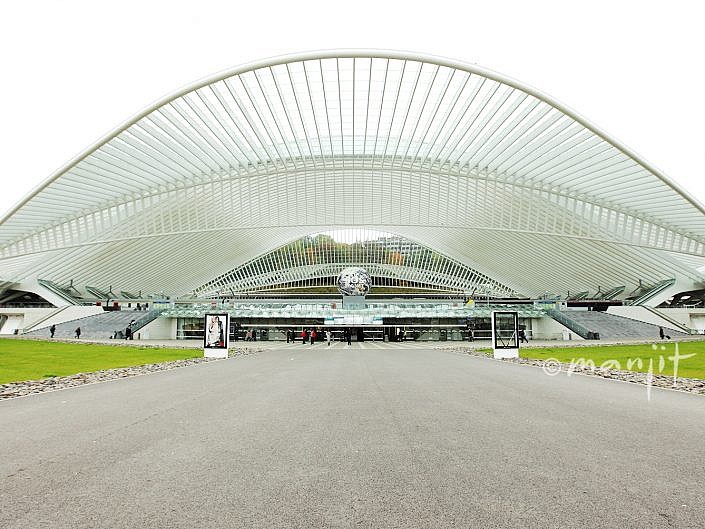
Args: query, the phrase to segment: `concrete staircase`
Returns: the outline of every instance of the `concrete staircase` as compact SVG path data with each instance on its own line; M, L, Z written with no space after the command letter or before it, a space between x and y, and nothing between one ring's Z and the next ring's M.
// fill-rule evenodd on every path
M599 311L562 311L565 316L576 322L590 331L598 333L601 340L617 340L624 339L626 340L647 339L659 340L659 326ZM667 334L674 338L677 336L687 336L686 333L677 331L672 329L664 329Z
M124 331L127 326L132 320L136 320L145 315L145 312L135 311L106 311L99 314L76 319L61 323L56 325L55 338L75 338L75 328L81 327L81 339L107 339L113 336L115 331ZM25 335L32 336L50 337L50 329L46 326L29 332Z

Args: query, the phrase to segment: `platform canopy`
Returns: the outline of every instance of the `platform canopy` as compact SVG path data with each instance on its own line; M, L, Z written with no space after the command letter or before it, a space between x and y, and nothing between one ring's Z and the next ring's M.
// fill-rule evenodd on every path
M198 82L160 100L95 143L46 180L0 220L0 284L9 285L39 278L65 284L182 295L193 291L245 263L308 234L359 227L397 235L437 251L524 296L626 286L675 278L687 288L698 288L705 277L697 270L705 264L705 214L702 206L683 189L616 140L547 95L510 78L472 64L430 56L374 50L342 50L286 56L244 65Z

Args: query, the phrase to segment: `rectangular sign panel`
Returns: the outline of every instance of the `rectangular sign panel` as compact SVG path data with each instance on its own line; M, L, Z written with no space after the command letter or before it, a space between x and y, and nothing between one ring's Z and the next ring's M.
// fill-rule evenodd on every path
M519 338L518 313L514 311L493 311L491 314L492 336L492 341L494 358L518 358L519 354Z
M229 314L215 314L211 313L204 316L204 356L211 358L228 358L229 321Z

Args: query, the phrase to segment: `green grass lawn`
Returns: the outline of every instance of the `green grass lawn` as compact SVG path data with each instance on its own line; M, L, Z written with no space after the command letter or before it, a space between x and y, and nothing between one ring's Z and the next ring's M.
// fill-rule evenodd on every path
M598 366L617 368L634 371L647 372L649 368L649 360L653 358L653 373L673 376L674 361L668 358L674 356L676 343L671 342L655 343L656 349L651 344L569 347L524 348L519 350L522 358L543 359L554 358L562 362L574 363L579 359L591 360ZM678 352L681 357L694 354L691 358L681 358L678 362L678 377L705 379L705 341L678 343ZM641 359L641 367L634 361ZM629 360L633 361L632 366L627 365Z
M32 340L0 339L0 384L14 381L35 380L56 376L63 376L106 369L133 366L202 356L202 351L195 349L154 348L89 344L79 344Z

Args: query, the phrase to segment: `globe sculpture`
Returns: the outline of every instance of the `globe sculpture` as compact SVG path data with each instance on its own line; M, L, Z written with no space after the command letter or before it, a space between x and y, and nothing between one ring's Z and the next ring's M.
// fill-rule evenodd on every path
M342 270L338 278L338 289L343 295L354 296L363 296L370 292L372 283L370 275L365 269L358 267L349 267Z

